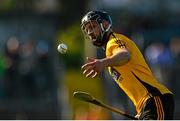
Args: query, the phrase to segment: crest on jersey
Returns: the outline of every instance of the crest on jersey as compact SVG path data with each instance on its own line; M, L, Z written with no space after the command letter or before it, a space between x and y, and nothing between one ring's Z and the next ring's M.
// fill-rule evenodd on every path
M120 48L126 48L126 47L125 43L118 39L114 41L119 45Z

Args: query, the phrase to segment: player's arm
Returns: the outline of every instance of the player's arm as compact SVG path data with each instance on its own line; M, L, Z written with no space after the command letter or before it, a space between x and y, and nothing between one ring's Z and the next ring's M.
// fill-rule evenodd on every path
M117 48L113 51L113 55L109 57L107 57L103 59L102 60L104 64L105 67L112 66L120 66L125 64L129 61L131 56L130 57L130 52L125 48Z
M126 64L130 59L130 55L129 51L125 48L116 48L118 49L114 49L113 54L112 56L101 59L89 59L88 57L88 62L81 67L83 70L83 74L87 75L85 76L87 77L91 77L93 78L97 76L105 67L112 66L120 66Z

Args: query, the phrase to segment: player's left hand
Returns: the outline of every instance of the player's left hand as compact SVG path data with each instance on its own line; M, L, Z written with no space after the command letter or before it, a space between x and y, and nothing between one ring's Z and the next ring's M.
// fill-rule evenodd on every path
M93 78L97 76L104 68L104 65L102 60L100 59L94 59L87 57L88 62L81 67L82 71L83 69L83 74L87 76L85 77L89 77Z

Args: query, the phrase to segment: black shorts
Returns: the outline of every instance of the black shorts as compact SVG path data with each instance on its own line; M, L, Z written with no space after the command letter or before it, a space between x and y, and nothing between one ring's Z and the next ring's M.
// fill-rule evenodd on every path
M144 105L142 111L141 111L139 119L142 120L173 120L174 110L174 96L171 94L163 94L165 95L158 96L154 96L148 99Z

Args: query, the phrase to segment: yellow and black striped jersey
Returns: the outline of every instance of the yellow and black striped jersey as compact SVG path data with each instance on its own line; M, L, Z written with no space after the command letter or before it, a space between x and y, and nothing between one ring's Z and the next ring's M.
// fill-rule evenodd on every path
M156 95L159 95L167 93L173 93L170 91L164 86L158 82L152 73L145 60L142 54L133 41L121 34L113 33L110 36L106 46L106 57L108 57L113 55L113 51L116 51L116 48L125 48L130 52L131 56L131 58L128 63L125 64L121 66L118 66L108 67L110 75L112 76L117 83L128 96L131 99L135 106L138 113L141 111L143 105L146 101L149 98Z

